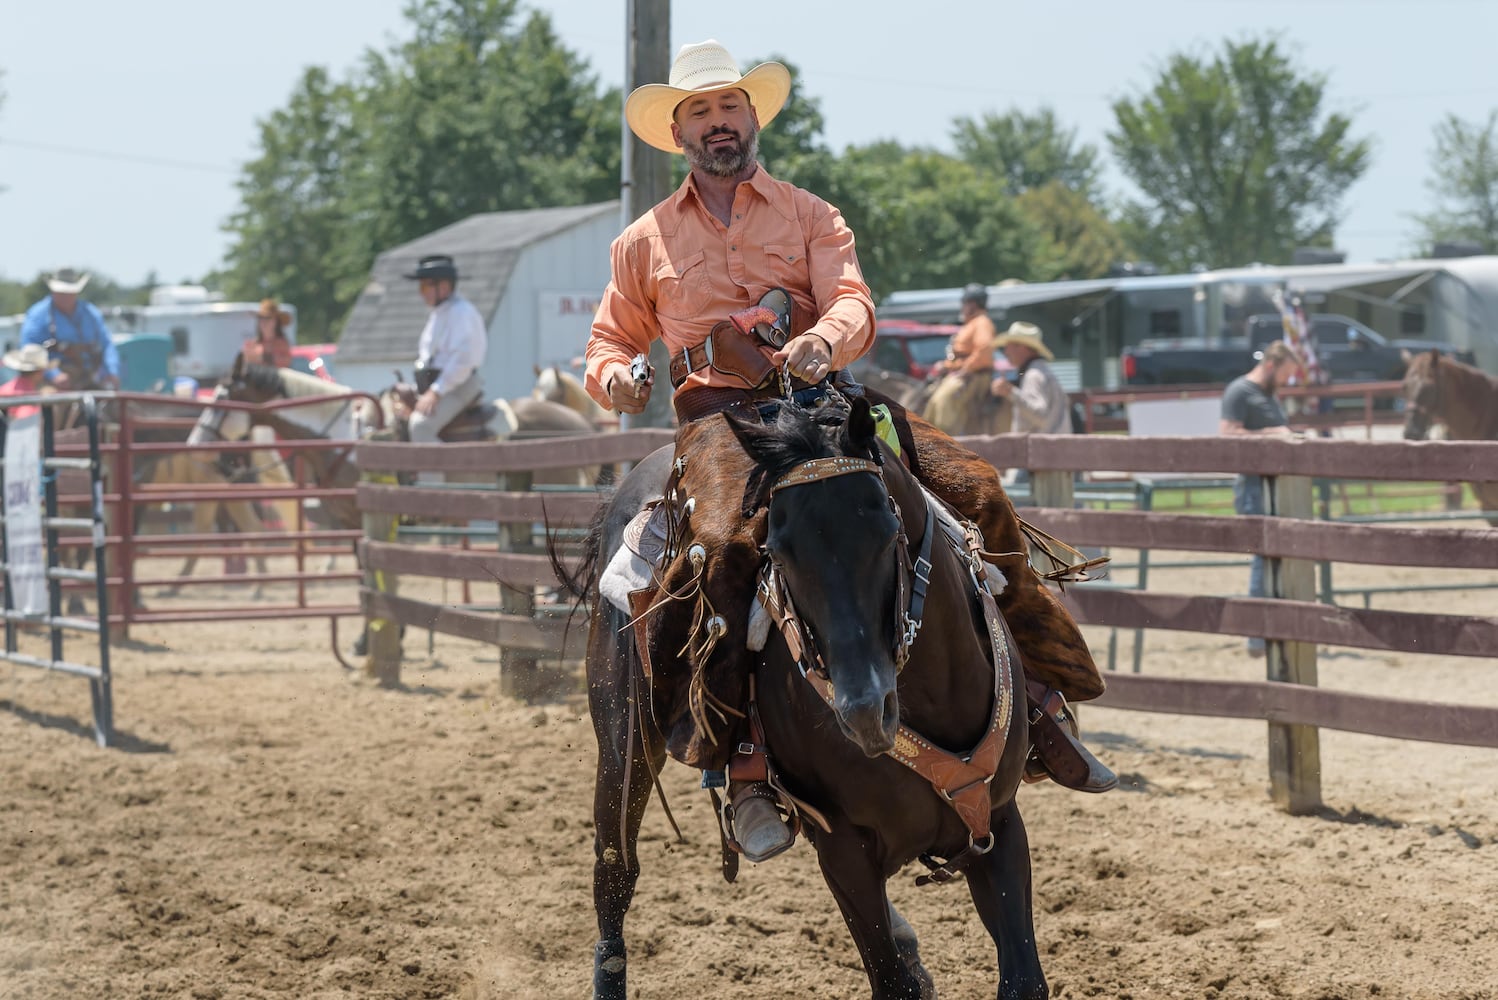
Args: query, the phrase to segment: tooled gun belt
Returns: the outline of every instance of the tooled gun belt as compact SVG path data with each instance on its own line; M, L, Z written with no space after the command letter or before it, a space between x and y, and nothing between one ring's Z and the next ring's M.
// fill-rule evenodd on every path
M697 345L678 352L672 356L669 369L669 376L673 388L679 388L689 374L711 364L712 358L711 340L708 339Z

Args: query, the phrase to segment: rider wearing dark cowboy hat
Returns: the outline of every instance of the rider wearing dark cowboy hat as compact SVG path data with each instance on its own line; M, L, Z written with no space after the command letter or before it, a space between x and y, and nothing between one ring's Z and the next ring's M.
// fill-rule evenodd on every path
M467 299L457 293L458 271L451 255L429 255L421 258L414 271L404 276L418 282L419 293L431 311L419 339L415 375L418 394L409 421L409 435L412 442L435 442L448 424L482 396L483 388L479 371L486 357L487 331L481 314Z

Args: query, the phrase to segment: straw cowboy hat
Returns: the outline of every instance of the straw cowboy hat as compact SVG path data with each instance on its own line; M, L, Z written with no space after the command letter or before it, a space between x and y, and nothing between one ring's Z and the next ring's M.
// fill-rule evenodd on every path
M91 275L87 273L80 274L75 268L66 267L60 269L47 279L47 285L50 292L57 294L79 294L87 284Z
M683 45L673 61L668 84L648 84L635 89L626 100L625 112L630 128L641 140L658 149L672 153L683 152L671 133L674 109L691 96L733 88L745 90L763 128L783 109L791 88L791 77L786 67L778 62L764 62L742 75L732 56L718 41L710 39L704 42Z
M262 299L256 317L275 317L281 326L286 326L292 322L292 317L289 312L281 309L277 300L273 298Z
M4 366L21 373L32 373L49 369L53 365L46 348L39 344L24 344L19 349L6 352L1 360Z
M1017 321L995 339L994 346L999 349L1011 343L1030 347L1040 356L1047 360L1054 360L1054 354L1044 343L1041 329L1032 323Z

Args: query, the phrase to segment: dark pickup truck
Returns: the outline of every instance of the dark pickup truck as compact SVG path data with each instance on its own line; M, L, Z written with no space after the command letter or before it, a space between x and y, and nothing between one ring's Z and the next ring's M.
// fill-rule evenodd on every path
M1253 354L1284 335L1281 320L1277 314L1262 314L1247 318L1247 337L1225 342L1209 343L1203 340L1144 341L1137 347L1124 350L1121 361L1121 379L1126 386L1163 385L1223 385L1254 367ZM1405 367L1403 353L1436 348L1470 364L1472 355L1428 340L1390 340L1349 317L1321 313L1308 318L1318 347L1318 360L1333 384L1403 379Z

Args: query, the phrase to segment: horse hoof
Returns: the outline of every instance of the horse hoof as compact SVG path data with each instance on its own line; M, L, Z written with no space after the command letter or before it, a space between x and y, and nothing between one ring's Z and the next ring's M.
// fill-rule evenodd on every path
M599 940L595 945L593 988L593 1000L627 1000L626 975L626 955L622 938Z

